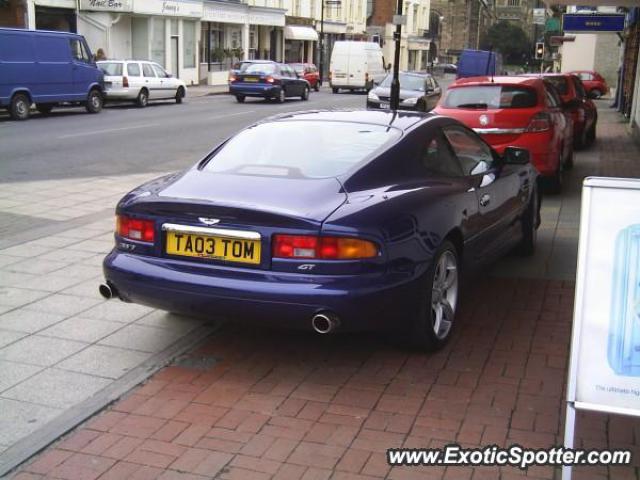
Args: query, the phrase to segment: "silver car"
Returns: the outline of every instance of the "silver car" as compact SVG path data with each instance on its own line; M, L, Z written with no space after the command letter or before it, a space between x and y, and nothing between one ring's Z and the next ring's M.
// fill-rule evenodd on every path
M158 100L175 99L176 103L181 103L186 94L186 84L165 71L161 66L154 62L133 60L108 60L96 62L98 66L104 73L104 96L107 101L133 101L140 107L145 107L150 100Z

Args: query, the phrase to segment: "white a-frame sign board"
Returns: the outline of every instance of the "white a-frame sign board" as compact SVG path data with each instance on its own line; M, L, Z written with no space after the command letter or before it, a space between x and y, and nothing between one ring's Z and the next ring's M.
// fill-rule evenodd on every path
M586 178L583 187L575 302L568 383L567 408L565 428L565 447L573 449L576 409L580 409L626 415L640 416L640 179L604 178ZM563 467L563 480L571 479L571 467Z

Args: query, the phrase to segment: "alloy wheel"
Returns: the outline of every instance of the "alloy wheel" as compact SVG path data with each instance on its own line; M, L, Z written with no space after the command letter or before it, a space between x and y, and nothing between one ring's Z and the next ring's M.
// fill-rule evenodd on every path
M440 340L447 337L451 329L455 314L458 296L458 276L457 261L455 255L450 251L445 251L438 259L436 264L432 287L431 298L432 325L435 336Z

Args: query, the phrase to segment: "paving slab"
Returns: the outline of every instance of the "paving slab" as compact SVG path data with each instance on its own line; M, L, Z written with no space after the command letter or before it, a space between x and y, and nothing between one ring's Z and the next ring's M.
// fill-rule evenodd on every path
M0 398L0 427L0 443L8 447L25 437L43 427L61 413L60 409L18 401L4 398Z
M0 349L0 359L40 366L51 366L87 347L87 344L71 340L47 337L39 335L30 335L10 344Z
M71 356L57 365L60 369L84 373L95 376L116 379L121 377L126 373L142 363L150 357L150 351L149 353L128 349L102 345L93 345Z

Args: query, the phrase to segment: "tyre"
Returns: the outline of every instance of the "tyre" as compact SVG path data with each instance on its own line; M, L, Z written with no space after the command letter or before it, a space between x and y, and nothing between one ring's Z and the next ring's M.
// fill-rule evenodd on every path
M597 134L596 135L597 126L595 122L594 123L590 129L588 130L587 137L588 144L591 145L595 142Z
M319 82L316 82L314 87L314 91L317 92L319 92L320 88L320 86Z
M236 99L238 103L244 103L245 99L245 96L240 95L236 95Z
M182 103L185 96L185 91L183 87L179 87L176 93L175 100L177 105Z
M89 92L85 107L88 113L98 113L102 110L103 104L103 97L101 91L94 89Z
M550 193L557 194L561 193L563 185L563 168L562 161L560 161L554 175L546 178L545 179L546 190Z
M567 157L564 162L563 166L564 170L569 170L573 169L574 165L574 157L575 157L573 148L571 148L569 153Z
M276 99L278 103L284 103L286 98L286 93L284 89L285 88L281 88Z
M310 91L309 87L306 87L306 85L301 96L301 98L303 101L307 101L309 98Z
M29 98L26 94L20 93L16 93L12 98L9 108L9 112L12 119L17 120L25 120L29 118L30 114L30 108L31 102Z
M534 254L537 240L537 230L539 223L539 215L540 203L538 195L537 186L533 191L531 198L522 218L522 231L523 237L516 249L518 254L525 256L530 256Z
M424 281L424 294L411 333L411 343L422 350L433 351L437 350L444 346L450 338L453 329L459 293L459 267L458 254L454 245L446 239L434 254L433 262L425 274Z
M595 88L596 89L592 89L590 93L594 98L599 98L602 96L602 92L599 89Z
M335 87L332 87L332 92L333 94L337 94L339 92L339 88Z
M147 106L148 104L149 98L148 91L145 89L141 89L136 99L136 104L139 108L143 108Z
M53 108L53 104L38 104L37 103L36 108L41 114L46 115L50 114Z

